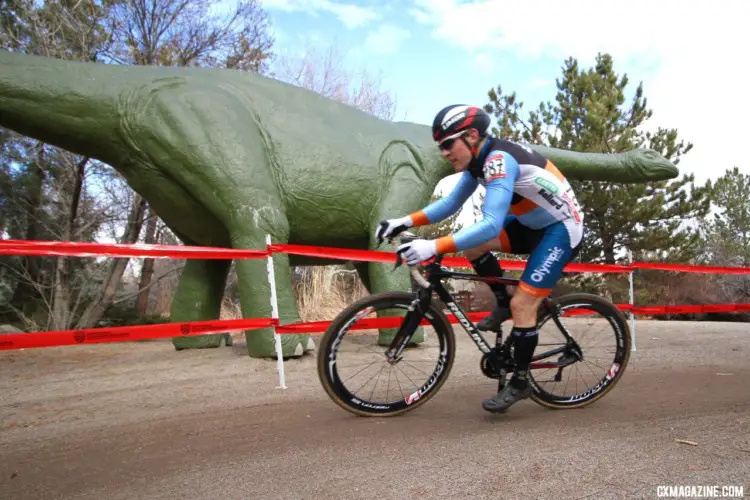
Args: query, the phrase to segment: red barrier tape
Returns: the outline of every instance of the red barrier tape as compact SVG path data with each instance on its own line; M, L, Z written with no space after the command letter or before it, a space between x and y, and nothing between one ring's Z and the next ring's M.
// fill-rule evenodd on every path
M283 253L333 259L391 263L396 263L396 256L394 252L347 249L343 248L285 244L271 244L268 248L271 253ZM593 264L583 264L571 263L563 269L567 272L612 272L617 273L630 272L632 267L625 265ZM471 269L472 265L466 258L445 256L441 262L448 267L459 267ZM507 270L524 270L527 260L500 260L502 267Z
M736 267L714 266L685 265L681 264L651 263L633 263L632 267L636 269L648 269L668 271L699 273L722 274L750 274L750 268Z
M172 323L151 325L25 333L0 335L0 350L7 350L97 343L130 341L222 333L258 329L276 325L276 332L280 334L298 334L324 332L331 321L320 321L283 325L279 325L277 320L266 318L250 318L246 319ZM616 304L623 311L631 311L637 315L690 314L725 312L750 312L750 304L721 304L658 306L634 307L629 304ZM355 330L398 327L402 317L364 318L350 329ZM490 313L486 312L470 312L466 315L474 322L478 322ZM451 324L458 324L458 320L452 313L445 315ZM421 324L429 325L425 319Z
M633 307L634 314L649 315L678 314L695 314L725 312L750 312L750 304L705 304L703 305L686 305L664 306L655 306Z
M0 240L0 255L70 256L87 257L107 256L112 257L142 257L198 259L236 259L263 258L272 253L284 253L341 260L351 260L372 262L395 263L396 257L394 252L377 251L289 244L271 244L264 250L232 249L216 247L169 245L123 244L111 244L70 242L11 240ZM728 274L750 274L750 267L706 266L659 263L643 263L637 262L629 265L571 263L564 268L564 272L626 273L636 269L647 269L682 272ZM473 268L466 258L446 256L442 262L449 267ZM508 270L524 270L527 260L501 260L501 265Z
M630 304L616 304L617 308L625 312L632 312L638 315L687 314L721 312L750 312L750 304L727 304L656 306L636 307ZM326 330L330 322L325 321L276 326L276 331L280 334L296 334L322 332ZM400 325L401 317L387 317L383 318L368 318L355 323L351 330L383 328L394 328ZM488 312L472 312L466 313L467 317L476 323L488 315ZM452 314L445 314L451 324L459 323L458 319ZM576 315L587 314L586 310L579 310ZM420 324L427 325L427 321L425 320Z
M221 333L268 327L278 323L274 320L263 318L249 318L247 319L189 322L136 326L68 330L0 335L0 350L46 347L68 345L131 341L159 338L189 336L206 334Z
M110 244L75 242L3 240L0 243L0 255L68 256L87 257L145 257L168 258L201 259L235 259L264 258L269 254L266 250L231 249L214 247L167 245L127 244Z
M343 260L350 260L376 262L391 263L396 263L396 257L395 252L376 251L328 247L311 246L290 244L272 244L268 246L268 250L273 253L282 253Z
M304 323L276 326L276 332L280 334L293 334L323 332L328 328L330 321L318 321L316 322ZM358 330L382 328L398 328L403 320L403 317L384 317L380 318L368 318L360 320L353 325L349 330ZM472 312L466 314L472 321L477 322L491 313L487 312ZM446 316L449 322L453 324L458 323L458 319L452 314L447 314ZM419 324L425 326L429 325L428 320L424 320Z

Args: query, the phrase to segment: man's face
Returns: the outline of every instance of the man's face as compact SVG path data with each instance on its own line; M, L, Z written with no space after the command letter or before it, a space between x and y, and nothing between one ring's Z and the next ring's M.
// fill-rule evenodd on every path
M470 150L465 141L464 142L460 136L458 137L444 140L439 146L442 156L451 162L455 172L461 172L467 169L472 159L472 155ZM467 140L471 143L474 134L472 129L471 133L467 133L465 136Z

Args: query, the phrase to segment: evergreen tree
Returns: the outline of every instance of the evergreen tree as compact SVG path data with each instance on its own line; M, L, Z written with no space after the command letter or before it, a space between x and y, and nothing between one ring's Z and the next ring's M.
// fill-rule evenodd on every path
M704 252L704 261L711 265L737 267L750 267L750 175L741 173L738 167L734 167L717 180L712 187L713 199L716 209L715 213L706 218L704 226L705 239ZM737 303L747 303L750 299L750 275L727 275L714 275L712 289L718 302ZM743 314L744 320L750 318L750 314Z
M627 76L615 73L612 56L599 53L593 68L581 69L576 58L567 59L562 69L562 77L556 80L555 103L543 102L529 113L526 122L520 117L524 103L519 102L515 93L504 94L500 85L488 92L489 102L484 108L498 119L492 131L500 137L579 152L616 153L643 147L652 148L676 164L693 146L678 138L677 130L660 128L654 132L644 131L643 127L652 115L645 98L642 83L637 86L631 100L626 103ZM674 180L636 184L571 180L585 215L585 237L579 259L584 262L620 263L627 260L627 250L633 251L634 258L646 257L671 262L690 261L698 256L700 237L697 230L686 224L692 219L701 218L708 212L710 205L708 186L694 186L694 176L690 174Z

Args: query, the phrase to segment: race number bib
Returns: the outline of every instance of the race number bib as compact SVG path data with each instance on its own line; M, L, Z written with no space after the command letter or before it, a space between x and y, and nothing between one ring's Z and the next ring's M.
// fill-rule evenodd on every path
M498 152L495 152L490 155L485 162L484 167L484 177L486 182L489 182L494 179L507 177L507 173L504 155Z

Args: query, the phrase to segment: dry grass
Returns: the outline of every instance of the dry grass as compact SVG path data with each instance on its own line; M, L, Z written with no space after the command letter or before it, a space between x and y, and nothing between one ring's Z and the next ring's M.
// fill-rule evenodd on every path
M341 266L311 266L302 268L302 276L296 287L295 291L299 313L303 322L331 320L350 304L368 293L355 271L347 270Z
M350 304L368 293L355 271L350 271L341 266L312 266L301 268L301 278L297 283L294 291L300 316L303 322L322 321L332 320L339 312ZM242 319L242 314L240 304L226 297L222 303L220 319Z
M225 297L222 303L220 313L220 319L243 319L240 303Z

